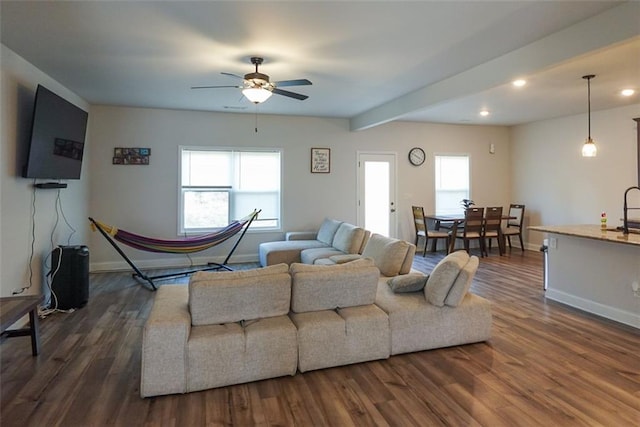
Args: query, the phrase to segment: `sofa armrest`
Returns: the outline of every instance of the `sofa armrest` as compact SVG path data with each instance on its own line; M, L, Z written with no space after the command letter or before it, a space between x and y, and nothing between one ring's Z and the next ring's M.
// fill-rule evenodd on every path
M188 307L188 287L183 285L164 285L157 290L152 309L143 330L141 379L140 395L144 397L166 394L183 393L187 392L186 381L186 364L187 342L191 329L191 318Z
M315 231L299 231L295 232L287 232L285 235L285 239L286 241L295 240L316 240L317 236L317 232Z

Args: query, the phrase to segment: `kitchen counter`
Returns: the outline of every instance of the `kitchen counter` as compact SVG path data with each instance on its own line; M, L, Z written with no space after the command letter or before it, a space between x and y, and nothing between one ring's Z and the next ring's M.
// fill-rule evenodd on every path
M600 225L560 225L556 226L531 226L527 229L533 231L545 232L563 235L587 238L631 245L640 246L640 231L634 229L630 230L630 234L625 235L619 230L613 228L609 228L605 231L601 230Z
M599 225L562 225L560 226L529 226L529 230L547 233L545 241L547 248L546 266L546 298L640 329L640 234L632 233L625 235L616 230L601 230Z

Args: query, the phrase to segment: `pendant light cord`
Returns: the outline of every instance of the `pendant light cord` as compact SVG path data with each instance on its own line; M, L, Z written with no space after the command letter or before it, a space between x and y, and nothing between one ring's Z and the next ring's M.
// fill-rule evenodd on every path
M594 75L586 75L582 78L587 80L588 88L588 136L589 140L591 140L590 127L591 122L590 105L591 98L590 93L590 80L596 76Z
M589 139L591 139L590 128L590 86L590 81L591 77L589 77L587 78L588 88L588 135Z

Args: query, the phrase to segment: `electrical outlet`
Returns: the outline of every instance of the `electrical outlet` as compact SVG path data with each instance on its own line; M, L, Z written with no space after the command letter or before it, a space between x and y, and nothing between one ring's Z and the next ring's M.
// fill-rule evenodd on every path
M553 238L553 237L549 239L549 247L554 249L557 248L557 238Z

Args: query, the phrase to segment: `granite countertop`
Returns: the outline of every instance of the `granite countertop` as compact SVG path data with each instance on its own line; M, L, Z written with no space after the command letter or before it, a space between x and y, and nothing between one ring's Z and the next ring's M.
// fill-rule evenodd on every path
M613 228L609 228L605 230L601 230L600 225L584 224L586 225L568 225L546 226L542 225L538 226L529 226L528 230L566 235L606 241L617 243L628 244L640 247L640 230L634 229L631 234L625 235L620 231Z

